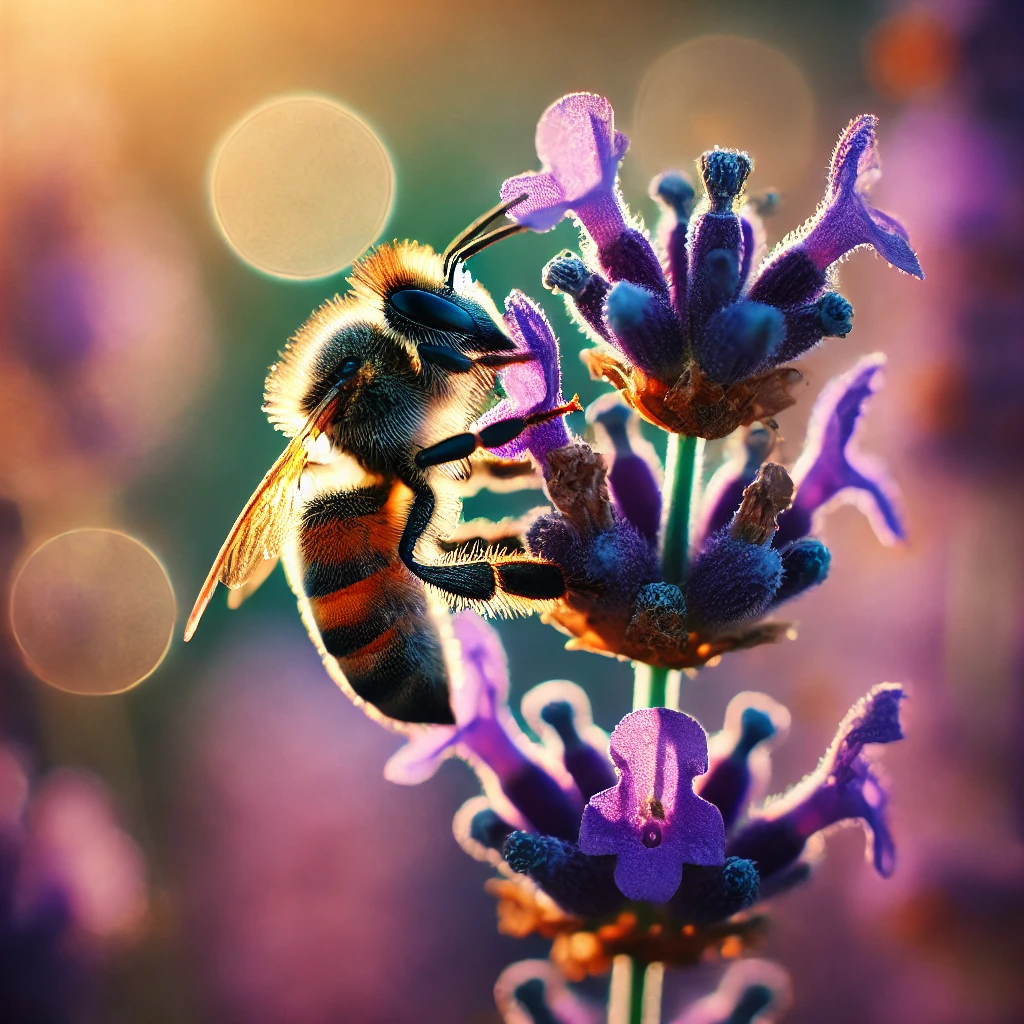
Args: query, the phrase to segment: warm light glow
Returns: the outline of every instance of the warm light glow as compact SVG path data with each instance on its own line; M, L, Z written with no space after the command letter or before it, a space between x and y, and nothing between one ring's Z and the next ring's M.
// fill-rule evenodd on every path
M154 671L167 653L176 617L175 599L168 576L156 558L144 545L123 533L101 529L82 529L60 535L46 542L27 559L13 586L11 605L12 628L30 669L43 681L66 692L90 695L112 694L131 689Z
M666 53L651 66L642 81L634 114L631 155L649 176L673 168L692 174L696 157L715 146L745 150L754 158L755 166L751 180L754 189L787 188L798 183L811 158L815 128L815 101L809 85L801 70L782 53L754 39L716 34L691 40Z
M881 94L896 100L906 100L933 92L946 83L955 69L957 53L954 37L947 26L924 11L904 11L889 17L875 29L866 44L867 70L873 84Z
M309 95L277 98L250 112L228 131L215 152L209 176L209 192L214 216L228 244L244 261L269 274L286 278L309 279L335 274L353 262L377 238L389 215L393 193L393 169L384 145L368 125L355 114L329 98Z

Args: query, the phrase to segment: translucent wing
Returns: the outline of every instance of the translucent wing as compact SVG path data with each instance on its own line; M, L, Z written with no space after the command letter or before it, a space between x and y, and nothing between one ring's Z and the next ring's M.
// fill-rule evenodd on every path
M187 622L184 637L186 643L191 638L219 582L234 590L242 587L263 570L263 579L269 572L266 562L276 560L292 526L298 495L298 485L308 459L306 442L320 433L335 411L338 395L332 391L316 408L301 431L293 438L265 476L241 512L219 552L200 592Z

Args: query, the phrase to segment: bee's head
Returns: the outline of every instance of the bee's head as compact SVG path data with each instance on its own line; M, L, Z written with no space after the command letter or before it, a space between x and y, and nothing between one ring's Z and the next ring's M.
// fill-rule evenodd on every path
M490 382L484 373L450 375L420 359L418 345L396 335L376 309L354 295L329 301L313 315L290 342L266 378L264 409L273 423L290 437L298 433L321 402L333 393L338 399L330 431L332 444L359 457L370 468L383 469L401 459L418 445L432 441L431 424L465 420L458 429L465 429L478 412Z
M392 245L382 245L354 266L351 280L355 293L378 310L387 328L396 338L418 345L450 347L468 355L508 351L515 346L504 330L496 307L487 291L464 272L456 274L450 284L444 275L442 259L429 247L406 241Z

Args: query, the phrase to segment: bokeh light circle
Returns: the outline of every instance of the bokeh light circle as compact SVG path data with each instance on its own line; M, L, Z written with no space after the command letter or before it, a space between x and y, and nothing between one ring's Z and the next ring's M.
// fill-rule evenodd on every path
M62 534L44 543L24 563L12 587L11 620L13 631L31 670L43 681L65 692L89 695L115 694L136 686L157 668L169 648L176 617L175 599L168 576L156 557L142 543L118 531L88 528Z
M661 56L644 75L634 112L631 154L649 177L671 168L693 173L695 159L704 151L717 146L746 150L755 161L753 187L788 189L799 182L813 153L815 129L815 99L805 76L791 60L777 50L757 40L731 35L710 35L688 41Z
M249 112L227 132L214 153L209 176L209 193L213 214L226 241L245 262L273 276L298 279L312 279L336 273L353 262L378 237L390 212L394 188L393 167L383 143L361 118L332 99L311 95L279 97Z

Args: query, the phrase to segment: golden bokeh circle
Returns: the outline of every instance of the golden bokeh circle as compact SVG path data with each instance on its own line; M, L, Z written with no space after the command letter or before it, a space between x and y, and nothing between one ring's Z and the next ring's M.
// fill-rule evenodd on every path
M11 598L11 627L29 667L42 680L58 689L75 694L102 695L124 692L140 683L160 665L169 647L176 617L175 599L168 575L153 553L138 541L118 531L88 528L61 534L44 543L29 556L14 581Z
M355 260L377 239L390 213L394 189L394 171L384 144L361 117L329 98L312 94L278 97L249 112L228 131L215 150L207 182L213 215L226 241L241 259L265 273L291 279L313 279L337 273Z
M711 35L687 41L660 57L646 72L639 90L631 132L631 154L649 177L670 168L692 173L697 156L716 146L746 150L754 160L753 187L786 189L798 184L813 153L816 119L814 94L801 70L784 54L760 41L739 36Z

